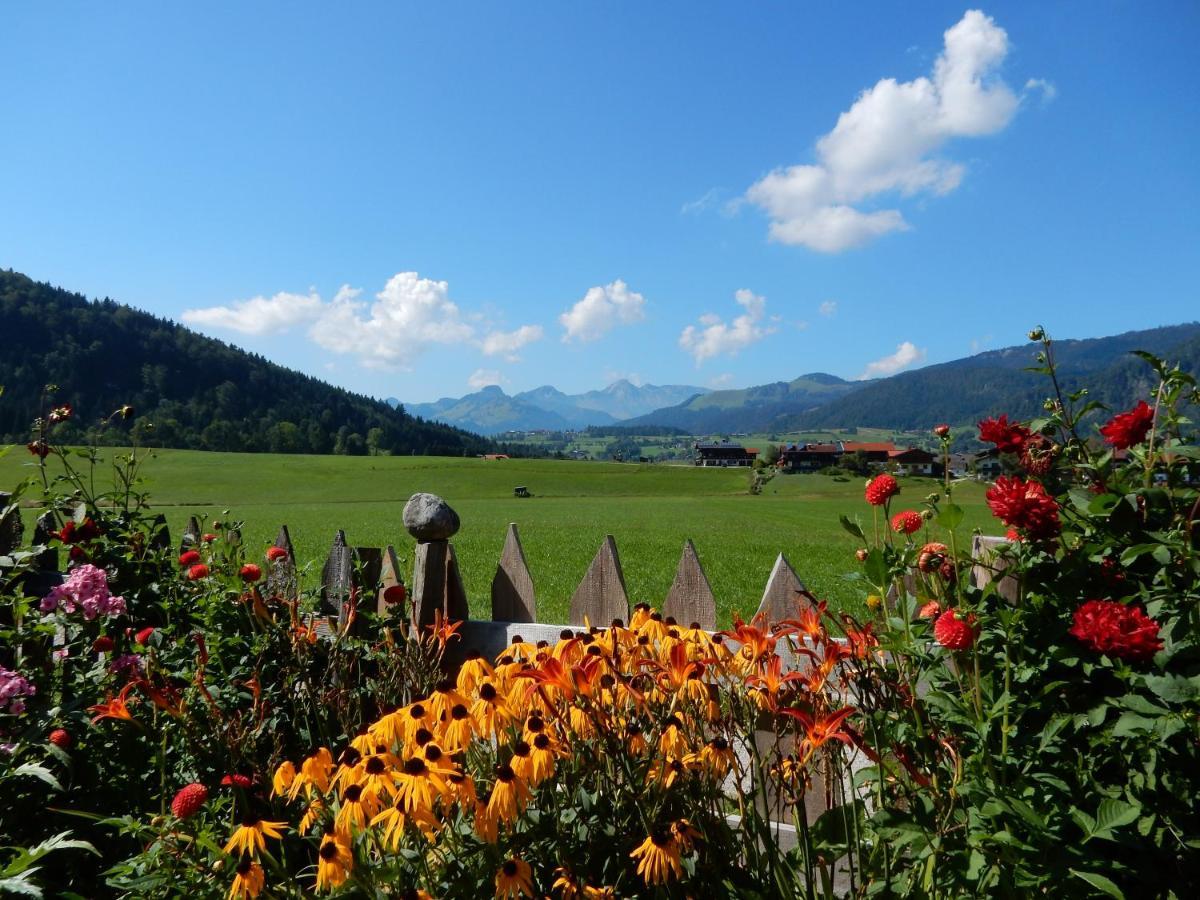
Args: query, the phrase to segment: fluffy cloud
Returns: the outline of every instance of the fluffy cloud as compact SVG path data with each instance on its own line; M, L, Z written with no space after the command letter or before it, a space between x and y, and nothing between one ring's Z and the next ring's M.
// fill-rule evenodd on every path
M700 327L689 324L680 335L679 346L694 357L698 366L706 360L722 354L732 356L775 331L775 327L763 324L766 299L745 289L735 292L735 301L746 311L727 324L719 317L710 313L700 317Z
M1048 104L1056 98L1057 94L1057 87L1052 83L1044 79L1038 78L1029 78L1025 85L1025 91L1027 94L1036 92L1041 94L1041 98L1043 105Z
M1018 108L1019 98L995 73L1008 52L1007 33L979 10L971 10L944 34L944 47L929 76L902 83L888 77L862 93L831 130L816 142L817 163L776 169L748 189L746 199L762 208L770 218L771 239L831 254L862 245L883 235L909 227L899 209L859 209L879 195L897 193L905 197L920 194L945 195L959 186L965 172L963 165L933 156L950 139L994 134L1007 126Z
M828 318L832 317L836 314L838 306L837 301L828 300L821 303L819 307L819 312L821 316Z
M586 342L597 340L619 324L629 324L645 319L645 298L640 294L632 291L620 278L608 285L593 287L567 311L560 315L559 320L565 330L563 342L575 340Z
M338 353L355 353L370 367L405 367L406 360L420 353L432 344L461 344L473 338L474 328L462 319L458 306L450 300L447 282L422 278L415 272L400 272L391 278L370 306L358 299L360 291L344 286L309 330L309 337L323 348Z
M925 349L919 349L911 342L906 341L898 345L895 353L872 362L868 363L863 373L858 376L858 380L887 376L901 371L925 360L927 353Z
M511 332L493 331L487 334L481 342L481 349L486 356L504 355L508 362L518 362L520 358L517 352L524 346L542 339L543 335L543 327L536 325L525 325Z
M543 337L542 326L524 325L510 332L491 331L478 338L476 323L480 316L465 316L449 296L448 282L421 278L417 272L399 272L390 279L370 304L362 299L362 290L344 284L328 304L313 290L307 295L280 293L269 298L261 296L228 305L185 311L183 321L197 327L260 335L280 333L298 325L309 324L308 337L320 347L333 353L351 354L369 367L409 369L408 361L436 345L474 344L487 356L501 355L516 362L518 349Z
M186 324L201 328L235 331L243 334L260 335L285 331L297 325L310 321L319 315L322 307L322 300L314 290L306 295L281 292L270 297L258 296L228 305L183 311L181 318Z
M468 386L474 390L478 390L491 385L500 385L503 380L500 372L496 370L488 370L480 368L475 370L468 378Z

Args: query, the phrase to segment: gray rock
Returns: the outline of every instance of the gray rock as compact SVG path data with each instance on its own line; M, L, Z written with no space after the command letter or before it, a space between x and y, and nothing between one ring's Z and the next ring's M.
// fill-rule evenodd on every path
M413 495L405 505L402 518L404 526L417 541L421 543L438 540L446 540L453 536L460 528L460 520L458 514L439 496L428 493L418 493Z

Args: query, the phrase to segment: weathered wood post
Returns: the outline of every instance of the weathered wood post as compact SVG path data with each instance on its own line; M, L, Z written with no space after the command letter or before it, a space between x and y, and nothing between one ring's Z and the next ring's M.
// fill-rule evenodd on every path
M515 523L509 523L501 558L491 584L492 621L523 622L536 622L536 603L533 583Z
M681 625L690 627L694 622L707 631L716 631L716 606L714 594L701 565L692 540L686 539L674 579L663 606L662 613L665 618L673 618Z
M20 546L24 530L20 515L19 504L13 502L11 493L0 491L0 555L4 555Z
M329 553L323 567L320 596L320 609L322 614L335 618L338 628L344 623L346 612L345 608L348 602L353 584L353 563L350 549L347 545L344 531L339 529L334 536Z
M569 625L583 625L586 619L589 624L606 627L619 618L626 625L630 620L630 608L621 566L614 537L607 535L570 601Z
M402 518L406 528L417 542L414 558L414 572L412 584L413 624L418 628L432 624L439 609L448 619L465 620L469 617L468 605L453 547L448 540L459 530L460 520L456 512L439 496L428 493L418 493L413 495L405 505Z
M180 554L192 549L196 549L199 546L201 538L201 526L195 515L190 516L181 538L180 547Z
M768 623L775 623L796 616L801 609L811 606L810 594L784 555L780 552L770 575L756 615L764 613Z
M1010 561L998 552L998 548L1008 543L1007 538L977 535L973 538L972 557L976 562L972 569L971 576L975 585L982 588L995 580L997 593L1011 603L1016 603L1019 593L1019 583L1015 577L1005 574Z
M298 593L298 578L294 550L288 526L282 524L272 547L282 549L287 555L273 560L268 559L268 570L266 582L266 596L290 600L296 598Z
M376 599L376 613L381 616L388 616L395 615L396 611L404 609L404 604L395 600L396 592L389 594L394 588L404 588L404 582L400 563L394 546L389 545L383 550L379 580L379 587ZM406 593L401 589L400 594Z

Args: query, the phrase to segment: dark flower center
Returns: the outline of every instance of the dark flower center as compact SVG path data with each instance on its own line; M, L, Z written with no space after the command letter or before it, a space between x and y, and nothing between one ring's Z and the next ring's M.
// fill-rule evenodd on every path
M518 867L515 861L510 859L506 861L502 866L502 871L504 872L505 876L510 878L515 877Z
M548 748L550 744L550 739L545 733L540 733L535 736L533 743L536 748L540 750L544 750Z
M514 745L513 752L514 756L521 757L525 757L529 755L531 749L529 744L523 740L518 742Z
M532 715L527 718L526 729L532 732L541 732L544 728L544 721L539 715Z
M410 717L415 720L419 720L424 719L426 712L424 706L420 704L415 704L410 710Z
M496 698L497 694L496 688L490 683L486 683L481 686L479 693L480 698L488 702L492 701Z
M250 871L254 862L249 855L243 854L236 867L237 874L241 876L246 876Z
M711 741L710 744L713 749L719 751L724 751L728 749L728 742L722 737L718 736Z
M495 772L496 778L500 781L506 783L512 782L515 778L515 773L511 766L506 764L496 767Z
M349 786L344 793L344 799L352 803L358 802L361 798L362 792L362 786L355 784Z
M451 711L451 718L457 721L465 719L469 716L469 712L466 706L462 704L456 704Z
M385 764L382 759L376 756L372 756L366 761L365 770L369 775L378 775L383 773L386 768Z
M429 743L433 738L433 734L427 729L423 727L417 730L414 735L414 741L419 746L423 746Z
M615 685L616 681L615 677L609 673L604 673L600 679L600 686L605 689L610 689Z
M409 775L414 776L424 775L427 771L425 761L417 757L413 757L405 762L404 767L404 772Z
M429 744L425 749L425 757L428 762L435 763L439 761L443 756L443 752L436 744Z
M320 848L319 853L322 859L328 862L336 858L338 854L338 849L335 842L331 840L327 840Z

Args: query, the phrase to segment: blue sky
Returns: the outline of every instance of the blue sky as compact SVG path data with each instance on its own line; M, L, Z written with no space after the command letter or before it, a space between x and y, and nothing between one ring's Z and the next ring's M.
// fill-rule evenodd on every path
M364 393L421 402L497 381L510 393L548 383L573 393L625 376L645 382L745 386L822 370L853 379L1014 344L1038 322L1060 337L1093 336L1196 319L1200 247L1200 4L1174 3L902 4L597 3L4 5L0 17L0 264L76 291L122 300Z

